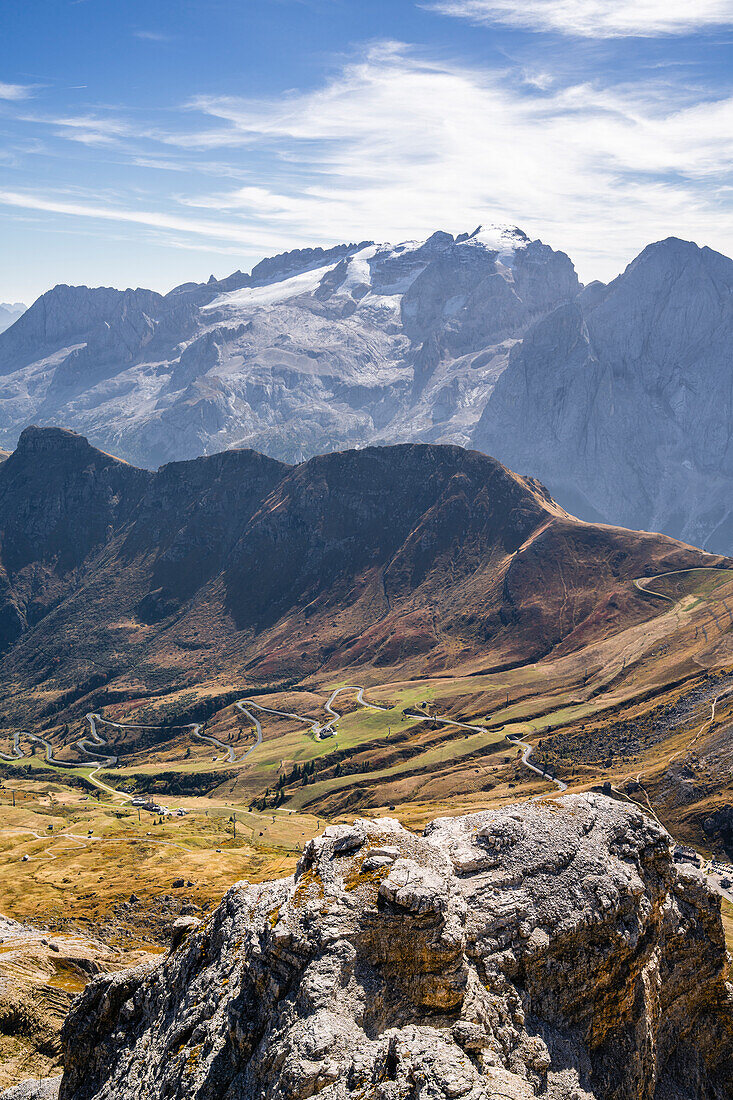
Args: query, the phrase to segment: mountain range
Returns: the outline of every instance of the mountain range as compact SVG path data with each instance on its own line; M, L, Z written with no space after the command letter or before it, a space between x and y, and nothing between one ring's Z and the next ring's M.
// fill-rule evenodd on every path
M450 443L473 447L541 480L560 503L584 519L662 531L717 552L733 549L731 426L733 422L733 385L729 368L733 315L733 261L709 249L672 238L649 246L612 283L581 286L569 257L515 229L498 227L458 235L438 231L425 241L391 246L366 242L285 253L222 280L183 284L166 295L142 290L58 286L38 299L0 338L0 445L11 449L29 422L83 431L93 443L145 468L242 446L290 463L344 448L405 442Z
M64 704L104 687L110 698L140 697L208 683L265 685L292 683L354 667L377 669L379 679L498 669L578 649L655 615L659 608L630 582L641 576L725 562L667 538L580 522L555 503L540 483L515 475L492 458L453 446L407 444L331 453L293 467L249 450L231 450L212 456L166 465L156 473L139 469L92 447L83 437L59 428L24 429L16 450L0 467L0 643L3 653L0 687L6 700L6 721L62 712Z
M27 307L21 302L10 303L6 302L0 302L0 332L4 331L14 323L25 311Z

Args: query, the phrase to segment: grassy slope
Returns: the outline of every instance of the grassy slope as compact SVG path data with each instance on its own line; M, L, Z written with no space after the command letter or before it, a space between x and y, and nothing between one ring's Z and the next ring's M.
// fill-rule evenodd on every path
M101 908L126 895L138 881L153 893L164 890L174 865L213 899L236 877L258 878L292 868L297 845L314 831L320 819L384 812L386 806L414 828L438 815L488 807L554 789L517 763L518 749L504 740L508 731L536 741L539 758L553 762L572 787L580 789L604 779L623 786L639 773L658 813L669 827L699 842L689 800L680 806L669 769L706 749L718 726L690 746L723 679L702 679L733 667L733 636L726 607L733 607L733 579L706 571L660 579L654 586L672 599L648 596L659 604L658 616L575 653L500 673L373 684L374 669L366 699L392 708L383 712L357 707L354 692L342 694L335 706L344 712L335 738L319 742L305 723L263 715L264 741L239 765L228 764L225 754L180 731L165 742L145 749L134 741L121 766L101 776L117 788L137 774L153 779L161 773L212 777L208 797L161 796L167 805L186 805L193 816L142 830L135 812L104 797L100 805L73 791L74 809L41 809L9 807L7 791L0 799L3 877L12 914L35 919L68 904L69 882L83 881L104 892ZM55 859L32 860L31 879L20 854L40 855L45 845L20 830L31 827L42 833L48 821L80 833L90 826L105 839L76 852L71 841L54 848ZM347 681L335 679L259 699L263 703L322 719L329 692ZM296 763L314 762L312 782L287 784L285 805L274 811L247 813L247 807ZM231 732L239 752L252 742L252 730L229 704L213 715L206 729L226 743ZM402 710L425 704L432 714L450 716L486 727L479 733L402 718ZM727 784L706 765L707 794L700 805L708 815ZM234 849L226 837L227 819L235 808L247 824ZM39 754L26 760L43 787L54 774ZM136 718L119 705L106 711L110 718ZM107 870L99 872L99 846L109 851ZM718 722L728 721L729 705L720 703ZM603 757L609 746L616 746L610 767ZM689 692L695 684L703 684L698 702ZM34 784L10 766L19 783ZM643 804L647 794L631 792ZM89 911L89 898L77 910ZM663 722L653 717L662 707Z

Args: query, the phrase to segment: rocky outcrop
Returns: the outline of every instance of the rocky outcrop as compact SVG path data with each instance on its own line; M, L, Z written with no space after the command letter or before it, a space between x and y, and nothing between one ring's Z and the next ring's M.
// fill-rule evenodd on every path
M74 1006L63 1031L65 1065L60 1100L135 1100L142 1095L197 1100L403 1098L597 1100L730 1100L733 1077L733 991L724 979L726 959L718 902L697 872L674 867L667 833L636 810L589 793L433 822L419 838L390 818L329 828L306 847L294 878L253 886L235 884L212 916L158 964L95 980Z
M138 950L126 952L80 934L55 934L0 916L0 1100L39 1100L56 1096L60 1079L60 1033L63 1021L76 994L83 989L90 977L150 960L154 957Z
M42 1081L28 1081L12 1087L0 1094L0 1100L57 1100L60 1083L59 1076Z

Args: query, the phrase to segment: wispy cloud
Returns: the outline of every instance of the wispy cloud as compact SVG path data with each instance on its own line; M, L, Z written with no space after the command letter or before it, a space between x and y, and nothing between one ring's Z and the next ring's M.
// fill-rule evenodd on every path
M464 18L477 23L499 23L530 30L545 31L590 38L605 38L638 36L653 37L684 34L733 24L733 3L729 0L433 0L422 5L442 14Z
M220 222L176 215L163 212L137 209L126 209L120 206L105 205L89 200L75 200L40 194L36 192L21 192L0 190L0 205L23 209L126 224L134 224L156 230L164 230L204 237L210 240L237 242L242 246L253 248L267 247L271 238L255 227L231 222ZM277 242L284 247L287 242L283 239Z
M115 145L121 138L132 137L132 128L126 124L110 119L100 119L92 117L67 117L55 120L55 124L58 128L57 135L84 145L96 146Z
M37 87L36 85L25 85L0 82L0 100L13 101L17 101L29 98L33 95Z
M674 234L733 251L733 217L729 200L733 177L733 98L706 98L693 88L656 81L621 86L596 82L564 84L551 71L481 70L424 56L396 42L374 45L315 90L264 99L200 96L163 127L138 118L75 116L50 121L56 132L100 148L100 154L145 170L174 169L179 193L146 200L142 189L102 201L28 189L0 194L0 202L36 211L136 225L183 239L269 252L299 244L370 238L389 240L426 235L440 226L457 231L487 220L511 222L569 252L585 277L611 277L649 240Z
M305 226L318 227L332 238L428 233L438 225L460 228L488 218L516 222L585 259L584 268L609 274L620 259L656 235L685 234L733 243L730 208L721 200L733 166L733 99L699 103L685 91L674 97L654 84L617 89L582 83L553 91L514 82L506 72L487 72L426 60L393 43L373 49L320 90L270 101L201 98L196 106L226 128L223 140L230 144L237 134L245 147L267 147L279 165L268 183L227 193L213 192L187 202L302 232Z
M133 36L141 40L162 43L171 41L171 36L161 32L146 30L133 30Z

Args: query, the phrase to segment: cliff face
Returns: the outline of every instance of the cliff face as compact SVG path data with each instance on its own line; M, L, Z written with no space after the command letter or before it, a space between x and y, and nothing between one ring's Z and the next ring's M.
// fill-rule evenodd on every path
M717 899L696 872L674 867L667 833L635 810L588 793L434 822L418 838L390 819L330 827L307 846L294 878L256 886L234 885L214 914L158 964L94 981L74 1007L64 1027L65 1069L60 1100L133 1100L142 1095L197 1100L294 1100L319 1095L329 1100L421 1098L600 1100L729 1100L733 1078L733 989L723 980L726 957Z
M715 251L672 238L647 247L608 287L590 286L573 301L541 319L514 348L474 434L474 444L517 470L533 472L567 508L584 518L658 530L712 550L732 545L733 527L729 487L733 469L730 446L732 397L729 350L733 323L733 262Z

